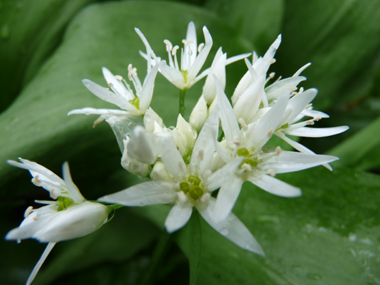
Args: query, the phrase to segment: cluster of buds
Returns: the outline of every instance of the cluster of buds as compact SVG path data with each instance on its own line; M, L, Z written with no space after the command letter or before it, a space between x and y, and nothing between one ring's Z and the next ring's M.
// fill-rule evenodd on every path
M155 54L148 41L139 29L135 28L147 51L139 53L147 60L147 74L143 83L139 80L136 69L129 65L128 80L103 68L103 74L109 87L103 87L87 79L82 83L96 96L119 107L120 109L101 109L85 108L72 111L68 114L96 114L100 116L93 125L105 120L113 130L122 153L121 164L130 173L144 178L144 182L115 193L99 198L98 202L128 206L142 206L156 204L173 205L165 221L165 229L171 233L183 227L189 220L194 209L217 231L240 247L257 254L264 255L263 250L250 232L232 212L234 205L237 200L243 183L247 181L272 194L284 197L299 197L302 190L273 177L278 173L293 172L321 165L331 169L329 163L339 159L333 156L318 155L299 143L286 136L321 137L334 135L347 130L346 126L330 128L310 128L315 122L329 115L312 109L311 102L317 94L317 89L304 90L297 85L307 79L299 74L311 64L306 64L291 77L283 79L279 78L270 84L275 74L268 72L281 41L281 35L275 40L263 57L253 54L252 61L248 61L249 53L228 58L219 47L210 67L200 73L212 47L212 38L207 28L203 27L205 42L197 46L195 23L189 22L184 46L180 51L180 65L177 56L180 46L173 46L169 40L164 40L168 54L168 63ZM101 226L107 218L107 206L86 201L77 193L72 198L64 196L65 189L74 189L65 163L64 168L64 182L60 181L60 198L55 203L62 203L65 212L74 211L86 205L103 209L102 214L89 212L80 216L92 225L83 226L83 231L72 232L63 237L57 234L49 236L44 232L60 228L61 224L57 222L55 228L42 225L38 228L43 234L34 233L26 235L20 233L30 219L26 218L19 228L10 232L6 238L13 239L33 237L45 242L54 242L87 234ZM154 82L159 72L180 91L180 109L175 127L167 127L162 119L150 106L154 91ZM226 83L226 65L244 59L248 70L237 85L230 102L224 91ZM203 90L187 121L185 115L184 103L186 90L206 76ZM278 146L267 143L272 136L277 136L293 147L296 151L284 151ZM29 169L34 177L36 164L23 160L23 164L11 162L15 166ZM58 220L60 205L54 204L53 211L57 217L50 221ZM44 179L36 177L36 181L45 181L49 175L45 174ZM45 207L38 209L35 213L43 212ZM134 87L133 91L127 81L131 81ZM68 213L63 219L69 220Z

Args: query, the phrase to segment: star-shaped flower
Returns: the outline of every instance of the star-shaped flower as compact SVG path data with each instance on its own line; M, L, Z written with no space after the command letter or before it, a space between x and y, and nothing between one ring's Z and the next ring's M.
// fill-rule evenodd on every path
M156 162L150 175L153 181L144 182L116 193L99 198L98 201L121 204L128 206L140 206L156 204L174 204L165 222L165 226L169 234L183 227L191 217L193 206L197 209L204 219L216 230L242 248L263 255L262 249L247 228L230 212L227 219L221 220L215 219L215 210L216 202L215 198L211 197L211 193L225 183L240 164L243 159L239 157L231 160L223 167L212 174L210 168L215 149L217 132L219 123L217 106L204 125L194 146L192 154L187 165L169 135L156 136L154 144L160 161Z

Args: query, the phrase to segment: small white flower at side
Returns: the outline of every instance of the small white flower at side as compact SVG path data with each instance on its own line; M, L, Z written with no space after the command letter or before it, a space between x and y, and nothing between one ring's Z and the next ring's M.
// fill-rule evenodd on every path
M124 78L118 75L114 76L107 68L103 67L102 71L108 85L108 88L103 87L87 79L82 80L83 84L96 96L103 100L116 105L123 110L85 108L73 110L68 113L68 115L77 114L97 114L102 116L95 122L95 125L101 121L112 116L143 116L148 109L152 99L155 79L158 71L159 65L152 68L146 77L142 85L137 75L137 70L130 65L128 66L129 71L128 78L133 84L135 89L135 93Z
M19 240L33 238L43 242L49 243L43 254L33 270L26 284L31 284L47 256L57 242L85 236L100 228L107 221L108 213L108 207L99 203L87 201L82 195L76 185L73 183L67 161L63 165L63 175L64 179L62 179L46 168L34 162L24 159L19 158L21 162L11 161L7 162L13 166L29 170L33 178L32 181L36 186L42 187L47 190L55 201L37 201L35 202L47 205L33 210L32 206L28 207L25 213L25 218L18 228L13 229L6 235L5 239L10 240Z
M204 125L194 146L192 154L187 165L169 135L161 135L156 137L156 144L160 161L156 162L150 177L155 180L142 183L116 193L99 198L101 202L116 203L128 206L142 206L156 204L174 204L165 222L165 226L168 232L171 233L183 227L189 221L194 206L206 221L215 229L240 247L255 253L263 255L262 249L250 232L231 212L227 219L221 220L215 219L215 209L216 201L210 194L227 181L231 175L242 162L242 158L238 157L225 164L225 166L211 174L210 166L215 150L217 131L219 127L218 106L217 106Z

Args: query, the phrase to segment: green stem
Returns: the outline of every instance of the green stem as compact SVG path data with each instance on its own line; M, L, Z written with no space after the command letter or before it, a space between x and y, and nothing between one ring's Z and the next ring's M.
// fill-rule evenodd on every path
M144 275L141 283L139 284L145 285L154 284L154 277L156 276L157 268L160 266L164 259L167 252L170 247L172 240L171 235L169 234L165 231L158 240L153 252L149 267Z
M183 89L181 90L180 91L179 108L179 112L182 116L183 118L185 114L185 99L186 89Z

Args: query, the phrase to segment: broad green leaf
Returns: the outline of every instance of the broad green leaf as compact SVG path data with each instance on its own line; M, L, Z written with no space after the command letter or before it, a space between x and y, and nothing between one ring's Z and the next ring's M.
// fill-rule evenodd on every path
M283 42L280 47L276 59L278 60L275 68L279 71L278 75L291 76L298 68L311 61L312 65L303 73L309 78L304 86L319 88L319 94L314 101L317 108L326 108L335 104L340 104L350 102L357 98L365 96L368 92L375 74L379 66L380 54L380 37L376 36L380 33L378 22L380 15L380 2L376 0L363 1L351 0L332 0L314 1L293 0L286 1L283 25Z
M204 6L204 7L225 19L246 41L247 46L251 49L255 48L258 53L263 54L277 37L280 32L283 18L284 2L283 0L271 0L267 1L249 0L240 0L234 1L222 0L206 0Z
M368 126L349 138L328 152L341 158L336 163L336 165L341 165L360 169L361 168L368 168L378 166L380 162L380 154L378 150L380 143L380 138L378 135L380 131L380 117Z
M253 233L265 251L266 257L261 257L241 249L212 229L205 221L201 221L202 243L202 253L197 284L377 284L380 279L380 255L379 251L380 217L378 202L380 198L380 180L379 176L342 168L338 168L332 173L321 167L320 168L277 177L302 188L304 196L294 199L289 199L273 196L250 184L245 184L233 211ZM190 248L178 240L186 254L191 258Z
M93 2L100 2L95 0L83 0L71 1L59 0L55 1L33 0L22 0L14 1L10 0L0 1L0 61L2 68L0 72L0 83L2 87L2 95L0 98L0 111L5 110L8 105L14 100L21 90L35 75L40 68L59 44L62 39L63 32L70 20L85 6Z

